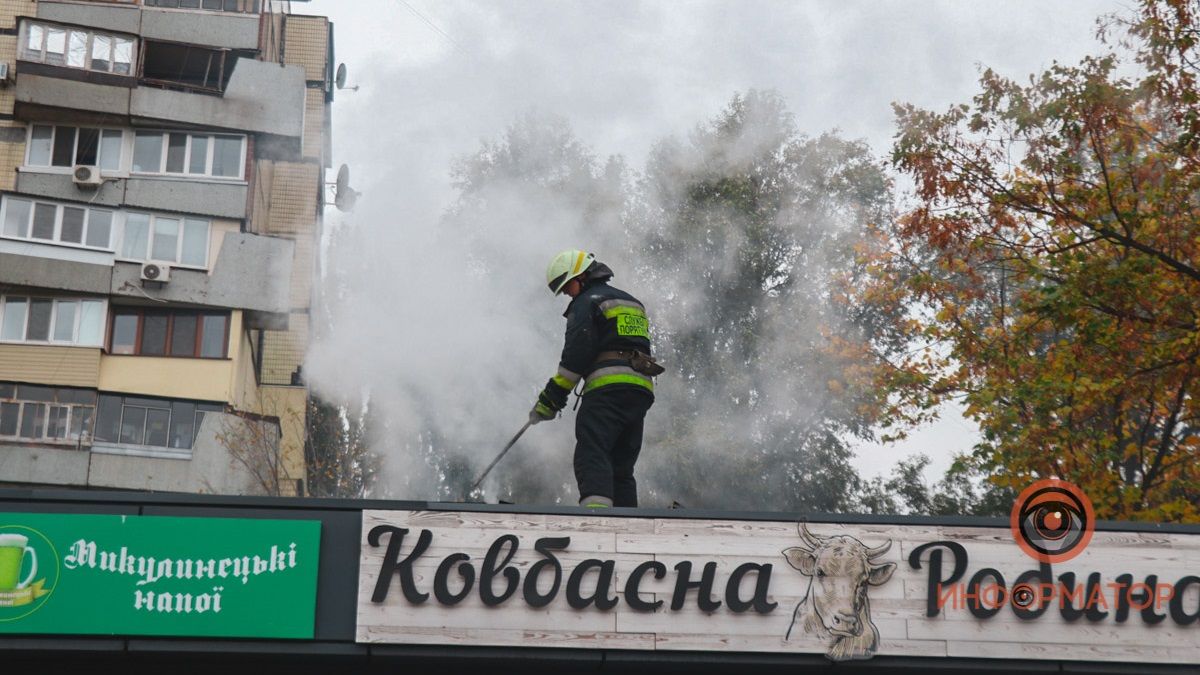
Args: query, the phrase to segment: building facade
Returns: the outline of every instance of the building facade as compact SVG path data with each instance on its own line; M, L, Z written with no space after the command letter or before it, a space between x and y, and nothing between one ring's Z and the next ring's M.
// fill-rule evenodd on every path
M307 391L302 377L330 150L330 106L333 96L332 27L326 18L292 13L291 3L253 0L0 0L0 207L0 483L231 494L303 494Z

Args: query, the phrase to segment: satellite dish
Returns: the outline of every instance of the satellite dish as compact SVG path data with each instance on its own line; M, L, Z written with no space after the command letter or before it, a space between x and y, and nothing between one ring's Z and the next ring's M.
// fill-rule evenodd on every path
M352 210L360 194L349 186L350 174L348 166L344 164L339 167L336 181L334 184L334 205L340 211L347 212Z
M335 191L339 194L349 187L350 174L348 166L349 165L343 164L339 168L335 184Z
M342 63L337 67L335 78L335 85L338 90L346 89L350 91L357 91L359 87L357 85L346 88L347 72L346 64Z

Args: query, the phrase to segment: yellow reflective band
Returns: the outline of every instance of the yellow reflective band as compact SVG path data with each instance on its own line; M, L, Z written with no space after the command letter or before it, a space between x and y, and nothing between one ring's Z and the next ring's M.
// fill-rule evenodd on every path
M580 251L577 255L577 258L573 266L573 270L572 275L580 273L580 268L586 256L585 252Z
M629 315L642 317L646 317L644 310L635 307L623 306L617 306L605 310L604 313L605 318L610 319L622 315Z
M588 380L584 388L584 393L586 393L600 387L616 384L631 384L643 387L653 392L653 385L652 381L645 377L636 375L624 374L612 374L598 377Z
M566 391L572 390L575 383L561 375L556 374L552 379L555 384Z
M610 508L610 506L606 504L594 503L585 505L585 508L594 509L599 509Z

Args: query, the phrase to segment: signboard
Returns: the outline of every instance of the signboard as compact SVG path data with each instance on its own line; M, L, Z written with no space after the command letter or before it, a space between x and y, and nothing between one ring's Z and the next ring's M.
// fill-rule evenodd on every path
M357 638L359 642L755 652L820 653L837 662L881 655L1200 663L1200 535L1086 531L1087 539L1064 518L1064 504L1015 512L1013 528L851 524L411 511L365 511L363 518ZM1033 546L1016 542L1027 526L1045 533ZM1050 545L1069 536L1084 546L1069 553Z
M17 513L0 513L0 633L311 638L313 634L320 531L320 521Z

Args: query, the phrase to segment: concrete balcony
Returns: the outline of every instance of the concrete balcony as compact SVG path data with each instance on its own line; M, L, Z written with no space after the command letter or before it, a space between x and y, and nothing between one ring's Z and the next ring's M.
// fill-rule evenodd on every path
M131 90L129 112L136 125L152 121L167 121L184 124L252 132L299 139L304 131L303 117L306 89L304 69L299 66L288 66L243 58L237 60L225 90L221 96L141 86Z
M176 11L149 7L112 5L94 2L75 2L55 0L40 0L37 4L37 17L45 20L92 27L151 38L222 48L245 50L258 50L259 14L247 14Z
M25 171L17 175L16 192L65 201L84 201L92 205L114 207L125 206L155 210L238 220L246 220L248 185L240 181L219 181L189 178L154 178L137 176L111 179L98 188L81 188L74 183L70 174L61 172Z
M111 288L113 254L102 251L85 250L51 244L21 240L0 239L0 287L27 287L88 294L107 295Z
M114 261L113 253L24 240L0 239L0 286L50 289L67 292L155 299L167 302L245 310L252 314L251 327L278 330L287 329L294 242L284 239L233 231L222 233L216 257L210 271L176 268L171 271L171 280L158 288L149 287L140 281L140 263Z
M96 442L78 449L8 440L0 441L0 478L4 483L198 493L237 494L263 494L262 490L239 456L248 461L262 461L256 456L271 452L271 447L235 448L232 452L225 444L229 438L236 438L239 425L270 423L253 422L228 413L205 414L192 450L158 449L114 443ZM271 428L256 436L269 441Z
M223 94L198 93L147 86L129 87L118 84L76 79L77 73L64 72L62 77L52 76L53 69L41 67L34 72L21 73L19 63L15 91L17 118L33 121L50 121L71 119L61 111L67 110L84 115L90 120L116 124L150 126L168 124L249 132L289 139L298 147L304 131L305 73L302 67L241 58L236 60Z
M140 264L116 261L112 272L111 295L162 300L167 302L242 309L281 317L285 328L290 304L290 286L294 243L289 240L230 231L224 235L216 261L210 272L178 268L171 270L171 280L158 288L145 287L140 280Z

